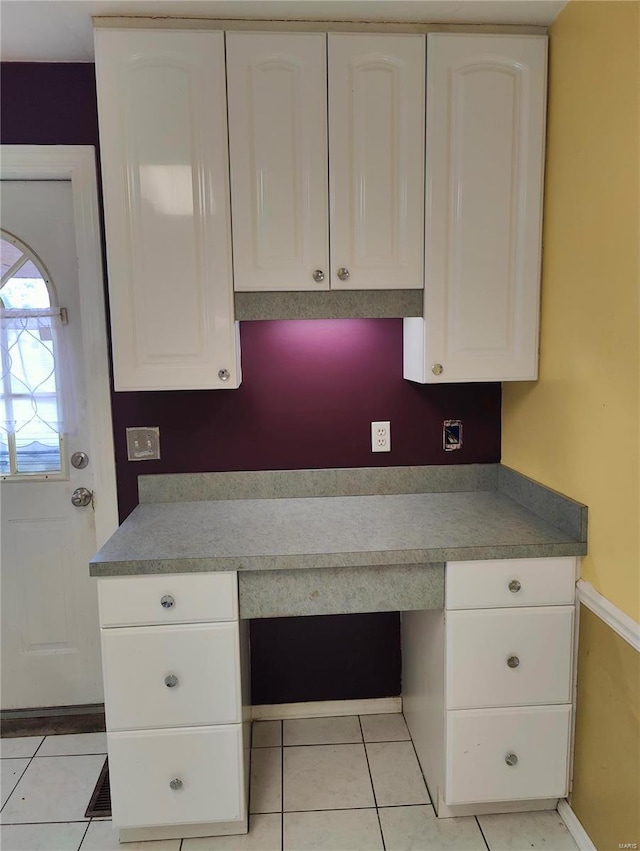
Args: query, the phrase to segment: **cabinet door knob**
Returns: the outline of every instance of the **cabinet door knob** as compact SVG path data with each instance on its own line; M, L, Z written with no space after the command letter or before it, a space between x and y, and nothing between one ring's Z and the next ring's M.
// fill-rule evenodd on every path
M314 281L318 282L322 282L325 278L325 274L322 270L318 269L313 272L312 278L313 276Z
M441 375L443 372L443 366L440 364L436 364L432 365L432 373L435 375Z
M516 754L512 753L508 753L505 758L505 763L509 766L515 766L518 762L518 758Z
M169 784L171 789L175 791L179 790L183 788L183 783L181 779L177 778L176 778L172 780L171 780Z
M508 666L513 669L518 667L520 663L519 657L515 655L513 655L508 657L507 662Z
M169 688L174 688L178 685L179 681L176 675L171 674L166 677L164 681L165 685Z
M521 585L520 581L516 580L511 580L508 585L509 590L513 593L516 593L520 591L522 586Z
M226 369L220 369L218 372L218 378L222 381L227 381L230 377L230 372Z
M342 281L346 280L350 277L350 273L348 269L343 267L342 267L338 269L337 274L338 278Z
M164 595L160 601L161 606L165 609L170 609L174 607L175 603L174 598L170 595Z

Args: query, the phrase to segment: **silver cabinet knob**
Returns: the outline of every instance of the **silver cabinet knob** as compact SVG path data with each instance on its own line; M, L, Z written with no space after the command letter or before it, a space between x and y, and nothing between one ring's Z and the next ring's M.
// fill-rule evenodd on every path
M519 657L514 655L508 657L507 661L507 665L511 668L513 669L518 667L520 663Z
M322 270L318 269L313 272L312 276L315 282L322 282L325 278L325 274Z
M441 375L443 372L443 368L442 364L433 364L431 370L432 368L432 373L435 375Z
M171 674L165 677L164 681L165 685L169 688L174 688L178 685L179 681L176 675Z
M508 753L505 758L505 763L509 766L515 766L518 762L518 758L516 754L512 753Z
M160 601L161 606L165 609L170 609L174 607L175 603L174 598L170 595L164 595Z
M71 502L74 507L87 507L92 501L93 495L91 491L85 487L80 487L75 489L71 497Z
M350 271L346 268L342 267L337 270L337 275L340 280L343 281L347 280L350 276Z
M230 372L226 369L220 369L218 372L218 378L222 381L227 381L230 377Z
M171 789L175 791L179 790L183 788L183 783L181 779L177 778L176 778L172 780L171 780L169 784Z
M509 590L513 593L516 593L520 591L522 586L521 585L520 581L516 580L511 580L508 585Z

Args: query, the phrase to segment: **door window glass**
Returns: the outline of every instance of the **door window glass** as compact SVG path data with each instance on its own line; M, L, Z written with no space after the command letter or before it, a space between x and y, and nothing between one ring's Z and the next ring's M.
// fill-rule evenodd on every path
M59 331L63 313L57 303L55 289L43 264L30 248L13 235L0 230L0 267L2 275L0 282L0 343L2 359L0 418L0 475L5 478L18 477L42 478L62 471L63 404L60 389L60 375L61 343Z

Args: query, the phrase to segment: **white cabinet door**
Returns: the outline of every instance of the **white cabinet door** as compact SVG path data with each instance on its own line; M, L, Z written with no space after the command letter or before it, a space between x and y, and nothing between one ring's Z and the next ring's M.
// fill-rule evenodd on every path
M546 36L533 36L433 34L428 36L426 146L425 284L425 318L405 319L405 378L423 383L504 380L529 380L537 378L539 294L546 82Z
M423 288L424 153L424 78L425 44L423 35L353 34L332 34L328 35L331 256L331 288L360 289Z
M469 610L446 612L446 700L448 709L563 703L571 702L574 606L552 606L532 608Z
M326 38L324 33L279 33L227 33L227 61L235 290L320 290L329 288L327 141Z
M220 623L216 624L102 629L102 647L107 725L109 731L235 723L241 720L240 669L238 623Z
M518 800L563 797L567 794L568 768L568 751L571 715L571 705L516 709L512 708L486 710L482 709L447 712L446 725L446 775L445 798L447 804Z
M123 828L240 820L245 810L242 726L238 724L190 729L172 729L149 732L125 732L108 734L108 744L113 820L115 826Z
M97 83L115 383L115 390L208 389L236 387L240 384L239 351L234 315L231 260L224 50L223 33L132 29L97 29L95 34Z

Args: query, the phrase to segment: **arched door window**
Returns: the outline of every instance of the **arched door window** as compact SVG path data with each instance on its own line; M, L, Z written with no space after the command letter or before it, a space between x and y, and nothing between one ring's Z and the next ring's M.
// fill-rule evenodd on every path
M3 230L0 234L0 313L0 342L2 361L0 416L0 476L4 479L58 477L64 473L62 446L64 427L62 356L59 330L65 315L58 303L54 286L46 269L35 253L17 237Z

